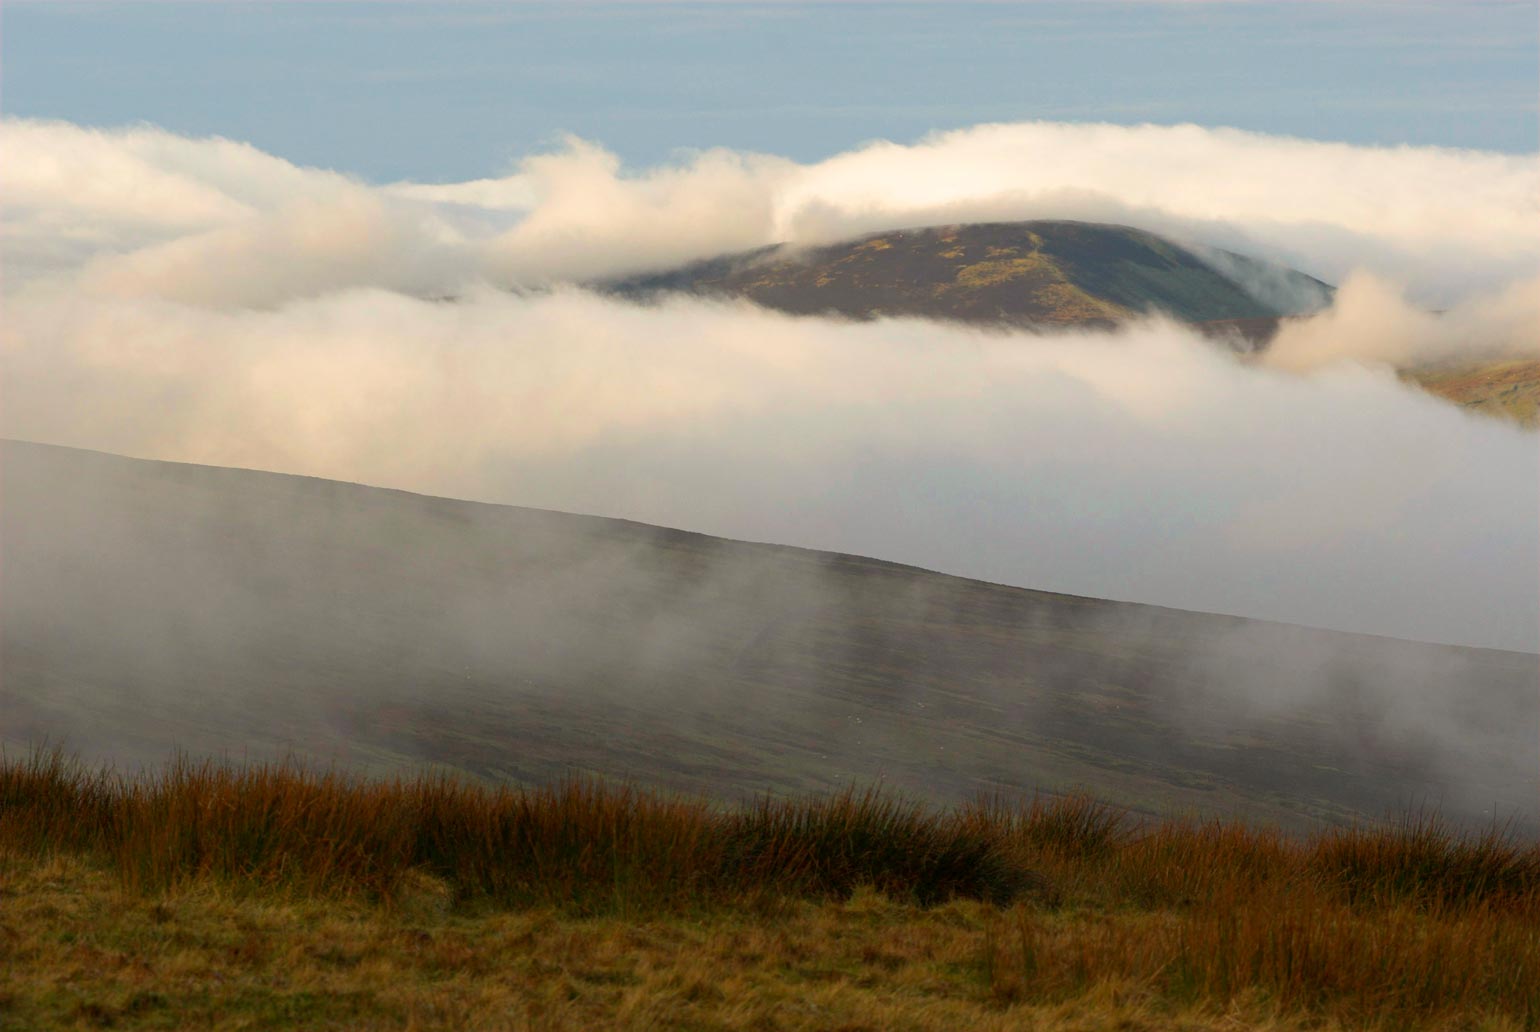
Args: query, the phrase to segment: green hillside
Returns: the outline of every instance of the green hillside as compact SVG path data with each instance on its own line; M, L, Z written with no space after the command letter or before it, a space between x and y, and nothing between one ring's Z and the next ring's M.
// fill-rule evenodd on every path
M1268 320L1321 307L1330 297L1330 287L1304 274L1225 252L1214 252L1207 258L1157 235L1128 227L1068 221L1034 221L935 227L887 232L829 246L807 249L779 247L713 259L668 272L634 278L608 285L622 294L644 297L672 291L747 298L768 307L797 314L836 314L849 317L916 316L986 323L1106 326L1155 310L1192 323L1240 320Z
M1491 807L1533 822L1540 723L1536 656L1367 638L1006 587L845 555L735 542L627 522L462 502L291 476L152 462L11 441L2 445L0 737L13 748L47 738L92 759L158 763L173 748L236 759L297 755L377 774L442 765L474 776L534 784L585 771L721 798L877 783L940 803L967 798L982 789L1031 790L1079 786L1149 813L1188 808L1307 824L1430 803L1477 822ZM1314 684L1328 705L1270 706Z

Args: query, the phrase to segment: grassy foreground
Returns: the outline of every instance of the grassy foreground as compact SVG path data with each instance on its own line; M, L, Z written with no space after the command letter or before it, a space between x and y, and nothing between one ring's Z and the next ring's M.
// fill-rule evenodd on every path
M43 753L0 766L0 1028L568 1028L827 1029L1540 1027L1540 846L1453 835L1431 820L1290 839L1260 827L1178 822L1134 828L1094 801L1073 798L1015 806L992 801L941 814L872 794L758 803L733 810L581 782L529 793L440 779L367 783L291 769L173 765L154 777L121 780Z

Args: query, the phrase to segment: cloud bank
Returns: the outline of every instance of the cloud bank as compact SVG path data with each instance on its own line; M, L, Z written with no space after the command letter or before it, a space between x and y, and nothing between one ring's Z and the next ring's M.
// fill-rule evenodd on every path
M1312 318L1285 322L1266 353L1266 362L1278 368L1306 370L1345 360L1399 367L1459 363L1515 357L1540 358L1540 275L1520 279L1492 292L1469 298L1445 312L1435 313L1410 304L1396 285L1371 274L1356 273L1340 286L1333 307Z
M1453 357L1534 346L1536 171L1534 158L1423 149L1359 148L1196 127L984 126L905 145L875 143L813 165L717 150L636 174L582 141L524 161L508 176L466 184L374 186L332 171L303 169L235 142L12 120L0 126L6 308L0 348L3 435L151 457L265 468L486 500L613 515L731 536L856 552L1007 583L1407 637L1534 650L1540 647L1533 434L1465 414L1405 387L1380 363ZM1115 333L995 334L910 320L848 325L691 300L638 308L562 285L781 240L808 241L925 222L1031 217L1100 217L1277 259L1346 284L1334 309L1284 330L1271 368L1242 365L1180 327L1157 320Z
M501 286L587 279L664 268L687 260L779 242L813 243L902 226L991 219L1074 218L1117 222L1282 261L1334 282L1359 269L1402 283L1418 303L1445 307L1540 267L1540 239L1530 230L1540 209L1540 172L1535 157L1433 148L1364 147L1202 127L1042 123L988 125L938 134L909 145L877 141L813 164L724 150L688 153L672 166L629 171L600 146L577 139L519 162L509 175L466 183L369 185L331 171L302 168L228 139L186 139L149 127L106 131L14 118L0 123L7 265L13 275L88 261L131 266L118 274L146 290L197 302L203 296L177 276L199 258L232 261L280 238L291 256L349 271L355 285L432 290L480 277ZM314 293L292 284L278 291L249 264L250 292L221 294L224 303L261 304ZM457 254L430 274L408 254L423 246ZM172 258L126 254L173 239L181 245ZM377 243L358 243L371 232L399 245L387 263Z

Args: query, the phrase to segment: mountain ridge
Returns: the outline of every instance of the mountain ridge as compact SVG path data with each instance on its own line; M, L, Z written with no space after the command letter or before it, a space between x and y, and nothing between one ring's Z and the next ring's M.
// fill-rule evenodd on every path
M919 227L869 234L838 243L803 247L779 245L710 258L671 270L609 281L601 289L641 300L672 292L745 297L767 307L795 314L833 314L862 320L882 316L914 316L984 324L1107 327L1157 311L1193 324L1243 323L1311 312L1329 302L1333 287L1297 271L1230 252L1208 248L1208 256L1147 231L1125 226L1066 220L1035 220Z

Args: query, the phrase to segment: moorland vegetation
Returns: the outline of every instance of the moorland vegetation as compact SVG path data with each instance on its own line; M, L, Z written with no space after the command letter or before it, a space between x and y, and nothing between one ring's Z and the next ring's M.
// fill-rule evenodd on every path
M185 761L134 778L88 768L53 750L5 759L0 771L0 935L8 978L0 996L0 1027L686 1028L1343 1027L1540 1027L1540 846L1504 835L1455 833L1428 814L1293 837L1263 826L1184 819L1138 823L1087 796L981 801L944 812L873 791L726 806L582 779L534 789L479 784L443 775L374 782L290 765L235 767Z

